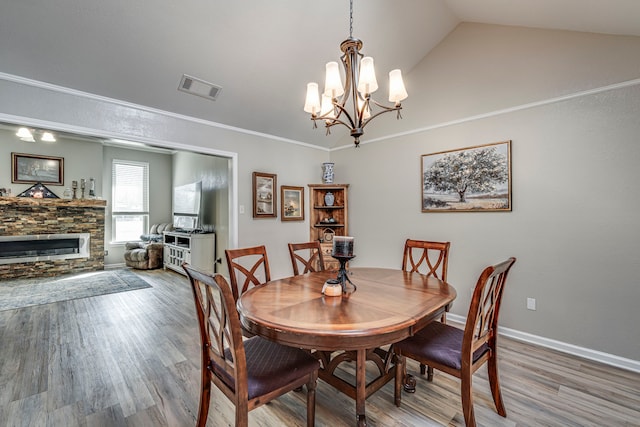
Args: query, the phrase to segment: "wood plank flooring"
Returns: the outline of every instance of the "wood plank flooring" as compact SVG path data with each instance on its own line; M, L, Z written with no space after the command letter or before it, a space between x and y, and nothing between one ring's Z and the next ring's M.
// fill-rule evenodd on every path
M170 271L135 271L152 284L152 288L0 312L0 426L96 426L194 426L199 396L199 345L192 296L185 277ZM496 415L487 381L486 369L482 368L474 377L474 396L477 421L482 426L640 426L640 375L503 338L500 342L499 366L503 393L508 415L506 419ZM366 401L369 426L463 426L458 380L437 371L432 384L419 376L417 363L409 362L408 370L419 378L416 394L403 394L402 406L398 408L393 405L393 383L388 384ZM249 417L251 426L305 426L305 394L293 392L251 412ZM316 427L355 426L355 402L319 380L317 394ZM208 427L234 426L233 407L214 386ZM345 376L353 371L348 364L344 368Z

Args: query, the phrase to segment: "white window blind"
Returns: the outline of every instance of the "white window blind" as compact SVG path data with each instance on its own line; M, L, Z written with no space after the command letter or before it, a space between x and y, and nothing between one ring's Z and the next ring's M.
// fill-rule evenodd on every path
M148 198L149 188L149 163L114 159L112 166L112 242L122 242L139 239L141 235L147 233L149 208Z

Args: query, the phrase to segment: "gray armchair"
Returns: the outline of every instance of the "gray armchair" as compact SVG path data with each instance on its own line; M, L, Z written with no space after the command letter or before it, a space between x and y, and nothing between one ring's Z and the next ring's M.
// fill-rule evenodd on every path
M126 266L139 269L155 269L163 266L163 250L162 235L163 231L173 231L173 225L169 223L153 224L149 231L149 234L141 235L141 241L131 242L126 242L124 256Z

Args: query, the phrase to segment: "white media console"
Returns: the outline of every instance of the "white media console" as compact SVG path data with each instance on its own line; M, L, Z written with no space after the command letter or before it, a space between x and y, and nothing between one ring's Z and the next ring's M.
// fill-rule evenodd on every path
M172 231L170 232L163 232L163 264L165 269L169 268L178 272L184 275L186 275L181 263L186 262L196 269L212 274L214 273L215 257L215 233L189 233Z

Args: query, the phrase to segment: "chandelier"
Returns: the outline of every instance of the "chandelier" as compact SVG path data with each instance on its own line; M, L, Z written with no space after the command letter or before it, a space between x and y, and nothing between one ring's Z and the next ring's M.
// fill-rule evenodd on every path
M408 97L402 78L401 69L396 69L389 72L389 102L394 103L394 106L386 106L375 101L371 96L378 88L372 57L364 57L360 52L363 44L361 40L353 37L353 0L350 0L350 12L349 37L341 43L340 48L343 54L340 58L344 68L345 76L345 85L343 86L337 62L330 62L326 64L325 85L321 103L318 88L318 84L313 82L307 84L307 91L304 111L310 113L314 123L313 127L317 129L317 120L324 120L328 135L332 126L342 124L350 130L350 134L354 139L355 147L359 146L359 138L363 135L365 126L376 117L386 112L397 111L397 119L400 119L401 101Z

